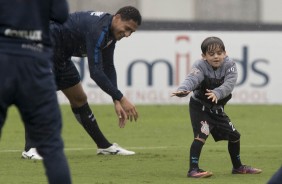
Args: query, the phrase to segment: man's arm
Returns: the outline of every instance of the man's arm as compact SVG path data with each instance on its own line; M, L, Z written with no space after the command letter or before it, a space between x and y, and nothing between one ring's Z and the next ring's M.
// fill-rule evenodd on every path
M107 44L103 43L107 34L108 29L107 31L104 27L98 35L96 29L95 35L97 35L95 39L91 41L87 40L87 50L90 73L91 78L94 80L99 87L113 98L117 116L118 114L119 120L120 127L124 127L127 118L131 121L134 119L136 121L138 117L138 114L135 107L121 92L117 87L116 71L113 62L113 58L115 46L115 42L113 42L106 48L102 48ZM88 36L93 38L94 34Z
M117 81L117 75L114 63L114 55L115 43L111 43L107 48L103 49L102 54L103 61L103 65L104 71L107 76L113 85L117 88L118 88Z
M88 57L88 61L90 73L90 76L101 89L108 94L115 100L120 100L123 96L123 94L117 89L116 84L116 80L114 85L111 80L106 74L104 70L103 52L102 53L101 44L98 40L95 44L91 43L88 42L87 49ZM101 33L99 38L95 40L103 39L104 38L100 38L105 34Z
M67 20L69 13L69 9L68 4L66 0L54 0L50 2L52 3L51 6L51 18L50 18L51 20L59 23L63 23Z

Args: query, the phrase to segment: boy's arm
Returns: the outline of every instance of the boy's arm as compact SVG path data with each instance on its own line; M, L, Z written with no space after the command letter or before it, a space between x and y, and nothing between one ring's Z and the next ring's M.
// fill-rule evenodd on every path
M202 69L201 64L202 61L197 61L192 67L192 68L191 72L187 75L185 79L180 85L177 90L177 91L172 93L171 96L183 97L187 96L190 92L197 88L200 83L204 80L204 73Z
M185 79L180 85L177 90L178 91L192 91L197 88L200 83L204 80L204 73L202 67L201 68L202 61L197 61L192 67L191 72L187 75Z
M230 65L226 68L226 77L225 75L224 83L220 86L212 90L211 90L216 96L217 100L220 100L230 95L234 88L236 84L237 78L238 77L237 68L235 62L232 61Z

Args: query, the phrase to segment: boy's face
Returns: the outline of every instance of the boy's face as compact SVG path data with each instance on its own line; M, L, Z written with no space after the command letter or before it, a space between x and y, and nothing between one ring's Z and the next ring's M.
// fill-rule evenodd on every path
M220 67L223 62L225 57L226 57L226 52L221 49L220 47L216 46L211 46L204 55L203 53L202 55L203 59L207 61L213 68L217 68Z
M113 19L111 29L112 32L116 40L120 40L124 37L129 37L132 33L136 31L138 27L138 24L131 19L132 20L124 21L122 20L120 15L118 14L113 17Z

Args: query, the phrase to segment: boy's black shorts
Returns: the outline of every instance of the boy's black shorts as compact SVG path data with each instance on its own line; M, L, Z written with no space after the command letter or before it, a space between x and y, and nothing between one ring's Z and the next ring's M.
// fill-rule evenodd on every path
M213 134L212 135L215 141L225 140L236 141L240 139L240 134L235 128L228 117L223 110L223 108L215 110L212 110L204 106L199 102L195 100L191 97L190 99L189 108L191 121L195 139L197 137L198 137L206 140L209 134Z

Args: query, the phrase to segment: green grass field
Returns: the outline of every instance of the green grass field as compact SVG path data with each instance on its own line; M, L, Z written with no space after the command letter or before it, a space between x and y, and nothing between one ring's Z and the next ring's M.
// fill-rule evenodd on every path
M227 149L227 142L219 142L215 143L210 136L202 151L200 165L203 169L212 171L215 175L206 179L195 179L187 178L189 148L193 138L187 106L179 105L167 105L137 106L139 113L138 122L128 122L125 128L119 129L113 105L95 105L91 106L102 130L106 136L111 142L116 142L127 149L134 150L137 154L133 156L96 156L96 146L80 125L76 122L69 105L61 106L63 118L63 136L65 144L65 151L70 165L73 183L78 184L184 184L188 183L203 184L265 184L272 175L282 165L282 146L281 142L282 134L282 124L281 120L282 114L282 106L274 105L252 105L228 105L226 110L235 126L241 134L241 158L244 164L248 164L263 169L263 173L258 175L231 175L231 163ZM4 126L0 146L0 184L36 184L47 183L42 162L21 159L21 155L24 145L24 130L17 111L13 106L9 111L8 118Z

